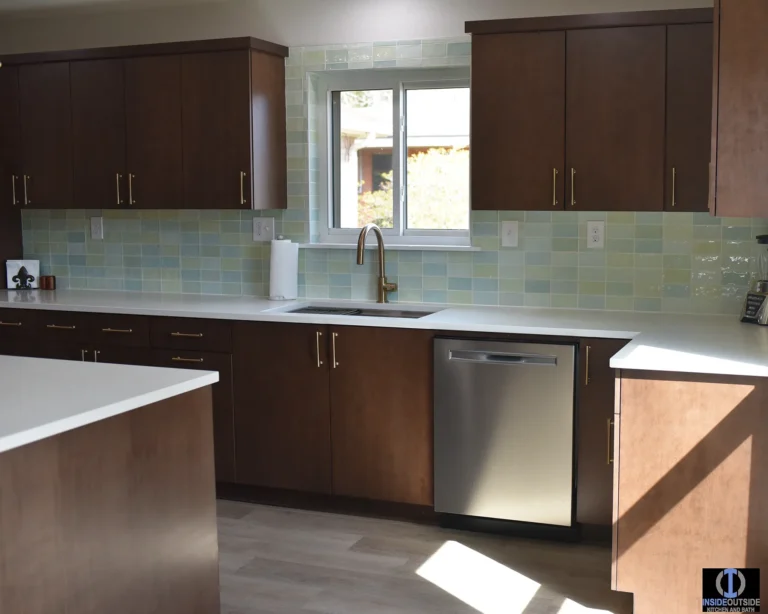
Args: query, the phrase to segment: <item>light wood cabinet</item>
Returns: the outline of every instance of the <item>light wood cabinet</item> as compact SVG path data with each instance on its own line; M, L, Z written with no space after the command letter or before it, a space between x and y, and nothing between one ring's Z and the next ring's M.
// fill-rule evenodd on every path
M736 217L768 217L765 195L768 189L768 65L765 60L768 55L768 38L765 34L768 24L768 3L761 0L715 0L715 60L714 107L712 129L710 211L713 215Z

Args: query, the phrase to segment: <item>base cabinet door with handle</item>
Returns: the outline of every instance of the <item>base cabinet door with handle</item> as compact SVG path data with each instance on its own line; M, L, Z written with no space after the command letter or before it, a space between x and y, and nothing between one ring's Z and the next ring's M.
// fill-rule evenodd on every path
M579 394L577 439L578 443L577 506L577 520L580 524L609 528L612 523L612 499L614 452L613 445L615 380L614 371L609 364L610 359L628 343L624 340L598 339L583 339L580 343L580 376L577 390Z

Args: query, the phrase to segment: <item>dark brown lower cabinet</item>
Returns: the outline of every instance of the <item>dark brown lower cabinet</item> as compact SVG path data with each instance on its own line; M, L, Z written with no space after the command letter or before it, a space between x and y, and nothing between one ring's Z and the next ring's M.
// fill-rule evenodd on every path
M627 340L595 339L583 339L580 344L580 358L579 381L577 385L579 400L577 440L578 444L577 521L582 524L610 527L612 522L613 456L613 445L615 381L614 372L609 365L610 358L627 344Z
M329 392L329 359L327 353L328 330L326 326L238 322L234 329L235 428L236 435L237 481L242 484L325 494L332 493L331 470L331 422Z
M219 372L219 382L212 386L213 404L213 413L214 449L216 480L220 482L234 482L236 478L235 469L235 446L232 355L228 354L207 352L153 349L151 366L214 371Z
M355 327L331 327L331 374L330 385L333 474L333 494L393 502L426 505L433 505L433 404L432 331Z

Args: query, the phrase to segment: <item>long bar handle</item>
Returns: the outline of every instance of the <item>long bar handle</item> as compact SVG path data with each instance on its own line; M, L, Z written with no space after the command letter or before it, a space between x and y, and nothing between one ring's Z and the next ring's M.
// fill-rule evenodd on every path
M323 335L323 333L318 331L316 333L316 346L317 368L321 368L323 364L320 353L320 346L321 338Z
M671 193L672 191L671 200L671 207L674 208L676 207L676 176L677 174L676 167L672 167L672 186Z
M46 328L54 330L75 330L76 326L75 325L67 326L62 325L48 324Z
M136 201L134 200L133 195L132 186L132 182L135 177L135 175L129 172L128 177L128 193L129 205L134 205Z
M190 363L202 363L204 362L204 358L192 359L180 357L173 357L171 360L175 362Z
M558 204L557 195L557 183L558 171L555 167L555 169L553 169L553 207L557 207L559 203Z
M30 201L28 197L28 181L30 177L26 175L23 175L23 186L24 200L24 204L25 206L30 204Z
M89 350L81 349L81 361L85 362L85 358L86 352Z
M122 177L122 175L118 173L116 173L116 186L117 204L120 205L123 203L120 192L120 181Z
M22 322L6 322L0 321L0 326L9 327L20 327L22 326Z
M575 193L575 178L576 172L574 168L572 168L571 171L571 206L574 207L576 206Z
M171 335L172 337L189 338L201 338L205 335L202 333L188 333L176 332L172 332Z
M17 206L19 204L17 199L16 188L16 181L18 180L18 176L14 175L12 175L12 201L14 206Z
M245 193L245 183L246 173L241 171L240 174L240 204L242 205L246 204Z
M101 352L102 351L94 350L94 362L97 363L99 362L98 358Z
M121 329L103 328L101 332L108 333L133 334L133 329Z
M497 353L478 351L474 351L450 350L448 358L452 361L490 364L538 366L557 366L557 357L549 355L540 355Z
M607 465L613 464L614 460L612 452L612 433L614 425L615 425L614 418L607 418Z
M332 333L332 360L333 368L335 369L339 367L339 363L337 362L336 355L337 357L336 350L336 339L339 337L338 333Z
M585 386L588 386L590 383L590 358L591 346L587 345L586 348L585 372Z

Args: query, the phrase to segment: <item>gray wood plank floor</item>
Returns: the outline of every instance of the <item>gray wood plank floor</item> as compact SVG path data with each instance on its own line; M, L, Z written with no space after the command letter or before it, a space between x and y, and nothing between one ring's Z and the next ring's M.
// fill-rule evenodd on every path
M408 523L220 501L218 506L222 603L222 614L478 614L582 614L598 612L632 614L632 596L610 591L610 550L602 547L507 538L454 531Z

